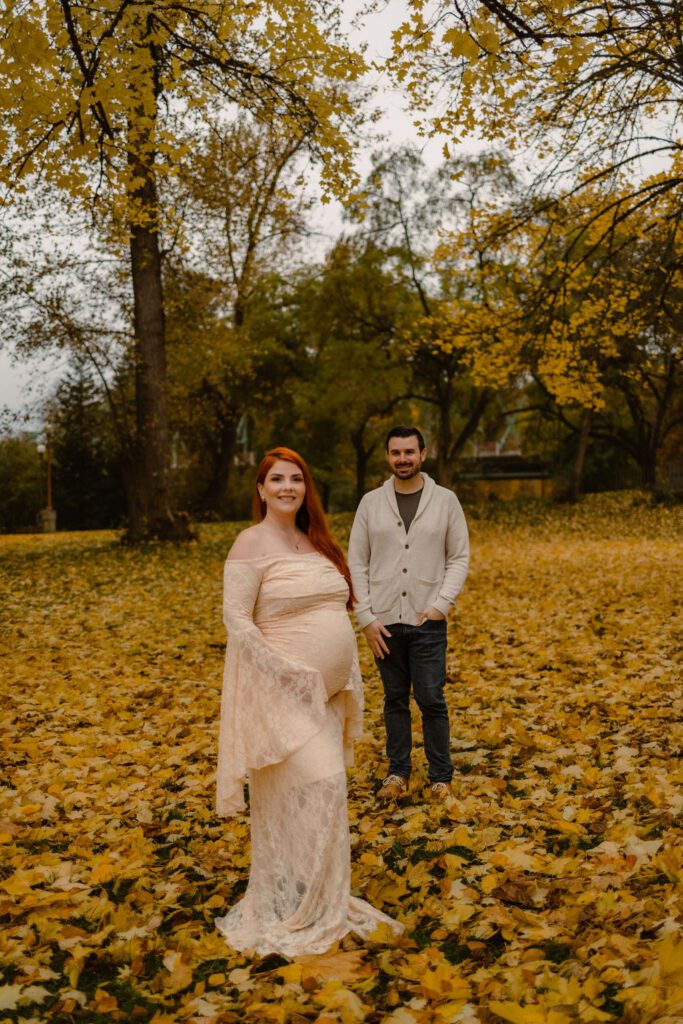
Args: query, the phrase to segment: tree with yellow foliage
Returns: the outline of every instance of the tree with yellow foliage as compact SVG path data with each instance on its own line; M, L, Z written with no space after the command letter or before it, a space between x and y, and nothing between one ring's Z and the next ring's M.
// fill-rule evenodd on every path
M462 0L454 5L446 0L412 0L410 18L397 30L390 69L408 88L416 109L425 117L425 128L456 138L475 132L484 140L502 142L533 159L542 157L537 185L545 193L550 180L562 180L570 189L610 178L620 168L632 179L621 195L612 194L613 209L622 213L645 205L653 210L660 196L679 189L681 178L680 104L682 86L683 11L678 0L653 0L645 5L625 0L600 0L590 5L568 5L557 0ZM643 179L640 162L645 156L671 159L663 170Z
M565 268L574 266L579 248L589 262L595 247L622 245L625 229L635 235L658 222L663 202L680 215L683 174L683 140L679 131L683 84L683 9L677 0L653 0L645 5L624 0L600 0L590 5L568 5L557 0L466 0L453 4L444 0L413 0L410 17L396 33L391 70L406 86L426 131L457 139L474 134L488 142L503 143L525 163L532 210L546 213L552 238L549 248L555 266L546 261L547 279L555 289ZM499 233L527 232L530 205L512 208L498 226ZM573 207L566 234L561 231L566 203ZM533 244L546 246L542 230ZM573 214L582 206L579 225Z
M0 143L3 155L0 174L7 201L40 177L81 205L106 204L119 231L119 244L129 250L135 343L136 430L129 515L131 536L188 536L187 525L173 515L169 479L169 434L166 383L165 313L162 279L165 233L174 224L174 210L163 212L159 196L164 181L176 174L188 155L188 131L202 123L207 111L243 109L277 124L281 136L299 135L322 162L325 188L339 191L351 177L350 144L343 129L359 115L351 92L363 69L363 61L340 38L337 11L321 0L258 0L252 3L104 0L75 4L67 0L42 0L33 4L7 3L0 15Z
M604 212L586 224L584 197L572 197L550 210L528 207L521 227L509 232L509 211L480 213L473 231L458 232L442 242L435 255L460 283L468 279L479 280L480 302L457 300L442 306L438 346L447 352L459 344L473 378L479 385L500 388L512 380L535 380L547 400L541 411L559 420L576 438L576 456L570 493L575 499L579 494L585 454L591 436L625 453L640 466L644 483L655 485L658 451L681 424L680 397L683 393L683 351L680 328L683 318L683 283L679 266L683 243L674 197L662 205L655 223L647 212L633 213L627 223L612 224L610 197L592 190L585 196L593 210L603 206Z

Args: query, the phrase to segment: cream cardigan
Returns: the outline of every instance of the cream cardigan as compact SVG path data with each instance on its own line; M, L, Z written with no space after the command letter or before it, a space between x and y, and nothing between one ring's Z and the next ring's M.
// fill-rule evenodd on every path
M362 629L377 618L385 625L396 623L416 625L420 614L427 606L433 606L446 616L465 581L469 562L469 543L467 526L460 503L453 492L437 484L423 472L424 489L416 514L407 533L400 515L395 495L393 476L380 487L366 494L359 504L352 528L349 546L349 562L356 598L355 616Z

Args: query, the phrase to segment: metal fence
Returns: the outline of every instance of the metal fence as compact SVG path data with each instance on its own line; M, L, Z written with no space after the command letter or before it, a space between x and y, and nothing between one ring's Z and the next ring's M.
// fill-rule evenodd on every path
M598 472L588 473L584 481L584 490L589 493L617 490L648 489L648 482L641 468L637 464L629 463L620 467L610 467L609 471L602 474ZM656 475L656 489L676 492L683 491L683 461L664 463L657 466Z
M683 491L683 460L679 462L666 464L661 469L659 473L659 485L674 491Z

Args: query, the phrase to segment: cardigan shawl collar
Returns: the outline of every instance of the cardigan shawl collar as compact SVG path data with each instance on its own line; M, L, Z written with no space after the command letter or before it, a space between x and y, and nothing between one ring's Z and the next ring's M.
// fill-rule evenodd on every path
M423 492L416 512L411 525L411 530L413 525L417 522L426 509L435 491L436 486L432 478L424 472L421 472L423 483ZM397 501L393 474L383 485L383 492L393 513L397 519L401 519Z

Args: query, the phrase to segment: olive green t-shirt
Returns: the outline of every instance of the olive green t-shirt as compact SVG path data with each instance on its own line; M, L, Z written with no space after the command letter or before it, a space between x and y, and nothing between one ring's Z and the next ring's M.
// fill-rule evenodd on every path
M407 533L416 514L424 487L419 490L411 493L405 493L395 492L398 508Z

